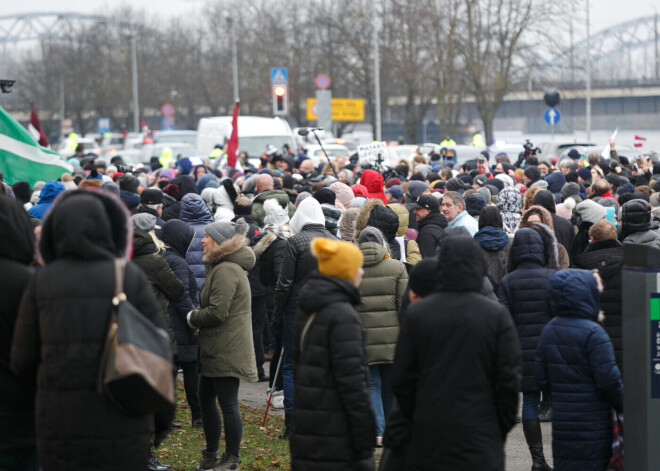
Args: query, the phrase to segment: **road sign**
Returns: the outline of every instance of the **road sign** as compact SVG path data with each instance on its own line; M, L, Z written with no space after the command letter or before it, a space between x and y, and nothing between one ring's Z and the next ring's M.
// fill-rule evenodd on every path
M554 126L560 121L561 117L560 111L555 108L551 107L546 110L546 111L544 115L545 122L546 121L549 125Z
M175 110L174 106L168 103L164 104L161 108L161 115L167 117L172 116L175 114Z
M174 130L175 128L175 120L174 116L162 116L161 121L161 129L164 130Z
M288 85L288 69L280 67L278 68L271 68L270 73L270 79L271 85Z
M359 145L357 148L359 161L360 165L371 164L375 164L378 159L379 154L384 161L387 157L387 147L385 142L375 142L369 144L363 145Z
M315 84L317 88L322 89L328 89L331 83L331 81L330 77L326 74L320 74L316 76L315 80Z
M97 132L100 134L104 134L108 132L110 132L110 118L108 117L99 117L97 123Z
M336 98L332 98L331 102L332 112L332 121L364 121L364 99ZM317 103L315 98L307 98L307 108L306 117L308 121L315 121L319 118L316 111L317 107Z

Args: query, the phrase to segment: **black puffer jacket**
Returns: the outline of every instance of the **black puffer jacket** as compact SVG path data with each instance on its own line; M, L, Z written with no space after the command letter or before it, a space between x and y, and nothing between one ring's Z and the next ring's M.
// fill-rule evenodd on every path
M443 241L438 274L438 291L411 305L402 322L391 379L392 388L404 416L413 422L409 453L410 469L442 471L469 470L504 471L504 442L509 431L515 424L519 396L521 352L511 316L505 307L479 294L485 273L482 253L477 243L469 238L451 237Z
M444 230L448 224L446 217L438 211L432 211L422 220L418 222L418 233L417 240L422 258L428 258L436 255L439 247L440 242L444 234Z
M0 271L0 345L0 419L0 453L17 453L28 452L36 448L34 421L34 398L35 392L34 381L19 378L10 370L10 354L15 324L22 295L33 272L28 266L34 259L34 237L29 217L20 203L11 198L0 196Z
M591 270L598 269L603 283L603 291L600 295L600 309L604 311L605 318L602 324L613 344L617 365L623 375L622 308L622 279L623 245L615 240L602 240L590 243L586 250L576 258L575 263L576 268Z
M311 253L310 246L312 238L321 237L335 239L322 224L309 224L304 226L302 231L287 240L280 272L278 278L275 295L275 308L273 316L275 320L280 319L285 312L296 312L299 292L302 286L312 273L317 270L318 265L316 260Z
M292 469L297 471L374 470L373 450L376 436L375 421L370 402L366 333L354 306L360 302L360 292L350 282L321 275L313 275L304 286L300 295L300 309L294 321L293 355L295 382L294 392L296 407L290 444L292 459ZM307 330L301 346L301 334L311 314L315 314Z
M546 247L543 238L535 229L523 228L517 231L510 250L512 270L502 279L499 290L499 299L501 303L507 306L512 316L518 332L523 353L523 368L522 391L527 392L537 391L537 387L534 378L535 354L539 339L544 327L552 318L549 292L550 284L550 279L556 270L545 268L547 262Z
M164 257L171 270L183 284L183 294L179 300L169 304L168 310L178 349L179 361L186 362L194 362L197 358L197 345L192 344L194 330L189 327L186 317L188 313L193 310L195 306L199 304L197 287L195 277L186 262L185 255L195 235L195 231L184 222L177 220L171 220L164 224L161 231L161 239L168 247L164 253Z
M576 259L579 255L583 253L589 244L589 231L593 224L593 223L586 221L582 221L575 236L572 246L569 253L570 255L570 259L572 264L576 264Z
M100 360L112 310L111 300L115 289L113 259L124 255L128 241L127 212L116 199L105 193L77 190L66 194L55 204L43 227L39 251L47 264L29 282L19 313L12 350L11 365L18 374L37 379L36 430L40 462L44 470L89 469L92 465L96 470L143 471L149 451L153 420L151 416L129 417L119 412L97 388ZM146 277L136 265L129 262L125 270L124 291L129 301L146 317L159 327L164 327L161 312Z
M183 296L184 290L184 286L171 269L162 255L158 252L153 240L149 234L140 230L135 230L133 244L133 262L142 269L148 280L160 305L163 319L168 328L168 332L170 336L173 354L177 356L178 350L172 325L168 310L167 302L173 303L179 300Z
M274 305L275 290L282 264L287 240L291 237L290 231L286 228L279 226L266 226L265 232L255 237L254 242L253 250L259 266L259 274L261 283L266 287L267 293L267 308L268 312L272 312Z
M375 206L371 212L368 221L368 225L379 229L382 233L389 246L391 258L395 260L400 260L401 256L401 249L399 243L394 239L396 238L399 225L399 220L397 214L391 209L386 206Z
M651 208L648 202L638 199L626 202L621 208L621 225L619 235L619 239L624 245L629 243L636 244L649 245L656 248L660 248L660 232L658 232L658 223L652 221Z
M180 202L170 195L163 193L163 199L162 220L167 221L173 219L178 219L180 212Z

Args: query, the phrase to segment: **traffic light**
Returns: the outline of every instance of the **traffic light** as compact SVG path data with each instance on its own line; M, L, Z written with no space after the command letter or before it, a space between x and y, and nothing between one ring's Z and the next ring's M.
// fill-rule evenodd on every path
M288 108L287 85L276 85L272 87L272 93L273 115L288 115Z

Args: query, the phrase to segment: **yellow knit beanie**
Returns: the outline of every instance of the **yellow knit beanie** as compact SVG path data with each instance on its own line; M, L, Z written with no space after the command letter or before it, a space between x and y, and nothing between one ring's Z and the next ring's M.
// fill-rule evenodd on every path
M311 251L318 261L319 272L324 275L338 278L350 281L354 278L363 262L363 253L354 245L347 242L333 240L325 238L314 238L311 243Z

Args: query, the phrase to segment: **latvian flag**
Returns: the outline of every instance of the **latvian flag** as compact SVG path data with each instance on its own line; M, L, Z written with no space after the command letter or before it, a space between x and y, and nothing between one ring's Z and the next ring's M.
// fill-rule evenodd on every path
M636 135L635 136L634 148L641 148L646 140L647 140L646 138Z
M65 173L71 173L74 169L53 150L40 146L36 139L17 121L10 116L4 109L0 106L0 171L3 175L5 182L11 185L18 181L27 181L32 185L38 181L57 180Z

